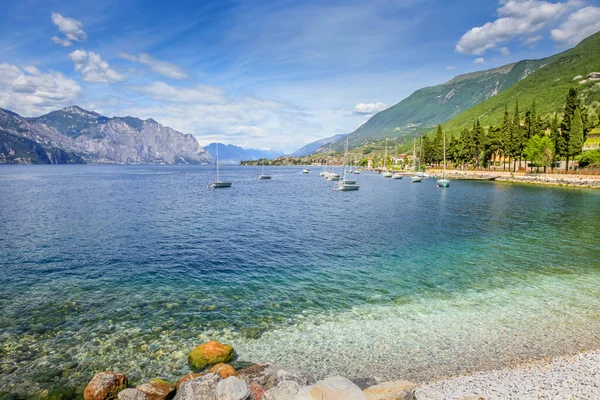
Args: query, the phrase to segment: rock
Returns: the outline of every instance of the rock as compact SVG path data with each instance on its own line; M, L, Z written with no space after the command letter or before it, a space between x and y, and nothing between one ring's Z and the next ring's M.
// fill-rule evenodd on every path
M169 400L173 398L175 394L175 385L168 381L160 379L154 379L149 382L143 384L137 387L137 390L143 393L147 396L148 400Z
M584 77L581 75L577 75L572 79L574 81L579 80Z
M367 399L372 400L415 400L415 390L417 385L411 382L401 380L399 381L395 381L383 383L370 387L364 390Z
M246 383L236 377L232 376L219 382L216 389L216 395L219 400L252 400L253 394Z
M116 399L119 392L127 387L127 379L125 375L113 372L102 372L95 375L85 388L84 393L84 400L101 400Z
M301 386L311 385L315 382L314 378L309 374L304 372L290 371L281 369L277 371L276 376L276 384L285 381L293 381L297 383Z
M486 399L482 396L478 395L470 395L465 397L464 397L460 400L484 400Z
M249 367L238 370L238 377L248 384L256 384L260 386L265 390L268 390L276 386L276 380L278 369L273 365L266 363L256 364Z
M218 374L222 379L225 379L232 376L238 377L238 374L233 367L227 364L221 363L212 367L209 372Z
M252 383L248 385L249 388L253 394L253 399L256 400L260 400L262 399L265 392L263 388L259 385L254 383Z
M183 382L177 391L174 400L217 400L216 391L217 384L220 382L220 378L217 374L209 373L193 379Z
M175 384L176 390L178 390L181 384L188 381L202 376L206 374L202 373L190 373L180 378Z
M210 341L197 347L191 351L188 357L188 362L191 367L199 370L204 368L209 365L230 362L234 357L234 350L232 346L220 343L216 341Z
M341 399L348 400L366 400L367 398L360 388L346 378L340 377L332 377L316 382L314 385L305 387L300 390L294 400L337 400Z
M588 74L586 78L590 80L600 80L600 72L592 72Z
M285 380L278 383L276 387L270 389L264 393L263 400L293 400L296 395L300 390L301 386L297 382L289 380Z
M142 392L136 389L128 388L130 389L125 389L119 392L118 395L118 399L121 400L148 400L148 397Z

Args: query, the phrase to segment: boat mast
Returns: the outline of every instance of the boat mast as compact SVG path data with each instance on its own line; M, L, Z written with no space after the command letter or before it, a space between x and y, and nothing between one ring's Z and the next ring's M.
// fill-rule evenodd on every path
M443 167L443 178L445 181L446 165L446 136L445 131L444 129L443 144L443 155L444 159L443 162L444 162Z
M384 159L384 169L387 170L387 148L388 138L386 138L385 152Z
M219 174L219 154L218 147L219 149L219 144L217 141L216 146L216 181L218 182L220 181Z
M348 144L348 138L347 138L345 146L344 160L343 173L343 183L346 179L346 164L347 160Z

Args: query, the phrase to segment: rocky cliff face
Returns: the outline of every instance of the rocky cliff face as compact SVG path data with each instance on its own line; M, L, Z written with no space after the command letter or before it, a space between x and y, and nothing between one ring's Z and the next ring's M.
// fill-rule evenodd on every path
M108 163L163 163L170 164L213 163L212 157L203 149L192 135L186 135L162 125L151 119L143 120L134 117L110 118L88 111L76 106L72 106L35 118L24 118L15 113L0 109L0 130L13 137L26 139L37 144L44 149L58 149L65 153L81 157L89 162ZM0 161L14 158L0 148ZM44 162L44 158L38 159L32 158L32 162Z

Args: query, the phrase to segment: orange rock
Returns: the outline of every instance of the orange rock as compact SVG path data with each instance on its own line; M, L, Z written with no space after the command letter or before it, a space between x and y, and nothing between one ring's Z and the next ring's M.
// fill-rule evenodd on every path
M204 375L206 374L200 373L190 373L180 378L175 384L176 390L179 390L180 385L188 381L199 377Z
M209 372L218 374L222 379L225 379L232 376L238 377L238 374L232 366L227 364L221 363L212 367Z
M106 371L108 372L102 372L95 375L86 387L84 391L84 400L109 400L116 399L119 392L127 387L127 379L125 375L118 373Z
M260 385L253 383L249 385L248 386L250 390L253 394L253 400L261 400L265 392L263 388Z
M193 349L188 356L188 362L191 367L195 369L202 369L210 365L229 362L234 358L234 350L232 346L220 343L216 341L210 341Z

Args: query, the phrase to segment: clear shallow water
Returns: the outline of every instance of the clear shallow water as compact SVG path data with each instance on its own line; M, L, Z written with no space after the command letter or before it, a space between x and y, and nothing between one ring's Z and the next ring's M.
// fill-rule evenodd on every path
M408 180L392 181L366 172L357 177L362 188L358 192L339 193L319 177L317 168L304 176L299 168L271 168L272 181L258 181L255 168L227 167L223 173L234 181L232 189L206 190L213 171L208 167L131 166L13 166L0 168L0 387L26 391L56 385L83 385L100 369L121 370L135 381L160 376L173 379L187 372L187 351L208 338L231 342L243 360L277 362L310 370L317 375L339 373L352 377L409 378L420 379L503 365L525 358L553 355L599 345L600 318L600 191L456 181L449 190L436 189L434 179L411 185Z

